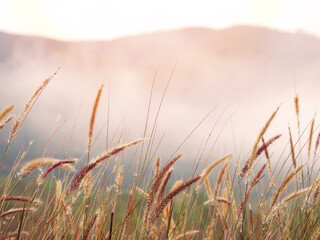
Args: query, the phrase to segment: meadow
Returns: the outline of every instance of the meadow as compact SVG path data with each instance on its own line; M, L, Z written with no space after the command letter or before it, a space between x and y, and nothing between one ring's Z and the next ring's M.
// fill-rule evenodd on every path
M6 147L0 150L1 155L0 170L4 163L9 161L13 163L11 170L6 176L1 175L0 186L0 239L128 239L270 239L318 239L320 235L319 212L320 178L317 166L320 135L317 131L315 117L305 126L300 125L300 114L299 97L295 96L293 106L296 116L296 125L283 130L283 133L266 139L266 133L282 107L276 108L265 123L261 123L261 129L252 145L251 152L247 159L239 159L235 154L231 153L213 159L204 157L203 151L199 153L192 166L181 179L171 180L176 166L185 157L178 152L166 159L154 155L155 136L157 121L151 126L151 135L147 134L149 113L146 119L145 130L140 139L123 142L120 137L115 146L107 146L98 156L92 155L91 150L100 134L96 131L95 126L103 85L98 89L96 97L92 97L93 102L92 111L89 115L87 148L79 159L70 157L60 159L53 156L47 156L42 148L31 160L25 157L32 146L32 142L23 144L14 158L9 152L17 138L25 120L36 102L56 73L44 81L33 94L20 114L13 116L14 105L0 106L0 132L1 138L7 138L1 132L6 128L11 128ZM287 145L275 148L284 150L276 155L271 151L272 146L276 146L279 138L286 138ZM157 119L165 92L156 115ZM306 141L301 137L307 135ZM285 149L290 149L286 155Z

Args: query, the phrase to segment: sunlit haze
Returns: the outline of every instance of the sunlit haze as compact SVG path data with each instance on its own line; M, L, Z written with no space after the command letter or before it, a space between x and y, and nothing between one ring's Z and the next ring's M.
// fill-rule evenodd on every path
M98 39L112 39L128 35L134 35L138 33L153 32L160 30L183 28L193 26L219 29L236 25L245 25L262 26L287 31L303 30L320 36L320 23L317 19L320 7L320 2L315 0L304 1L300 0L227 0L223 1L213 0L201 0L197 1L181 0L174 1L164 0L160 1L138 0L134 1L128 0L109 1L101 0L84 1L58 0L54 1L48 0L0 0L0 30L13 33L43 36L51 38L69 40Z
M244 0L154 1L140 0L130 1L80 0L76 1L66 0L0 0L0 77L4 87L0 93L0 101L3 106L15 103L17 111L23 107L26 100L41 82L60 67L61 69L41 97L26 122L21 134L20 143L36 139L39 145L49 137L56 123L55 119L59 116L66 129L72 129L79 112L75 131L77 135L71 145L76 153L82 152L87 144L87 131L93 100L101 82L105 85L97 118L95 134L106 125L107 115L110 130L109 141L115 146L120 135L123 141L139 138L144 131L152 82L158 67L150 108L146 136L150 135L164 90L173 68L177 64L156 122L155 144L164 136L158 152L163 156L171 154L213 107L217 108L179 150L191 159L198 152L214 125L213 138L208 144L214 147L214 154L241 151L245 154L249 152L259 131L272 112L281 104L281 109L271 128L266 135L266 139L277 134L287 134L288 124L294 129L297 123L292 100L296 93L300 96L302 129L307 127L315 112L320 112L317 99L320 88L319 80L320 44L320 24L319 17L320 1L282 0ZM105 129L101 134L93 151L106 147ZM67 131L63 130L53 143L59 143ZM8 139L2 138L0 143L6 144ZM106 106L109 98L110 109ZM294 138L299 133L293 132ZM307 138L305 133L301 139Z
M172 240L191 239L320 239L320 96L320 0L42 0L0 0L0 239L108 239L113 240L146 239Z

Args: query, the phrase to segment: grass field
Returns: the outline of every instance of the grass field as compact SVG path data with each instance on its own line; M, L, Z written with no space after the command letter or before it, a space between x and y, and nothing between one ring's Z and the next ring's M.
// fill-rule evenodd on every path
M0 239L176 239L318 239L320 235L319 208L320 179L317 168L319 141L320 133L316 134L315 118L306 126L300 126L299 96L294 97L293 108L296 112L297 124L291 128L283 130L283 135L277 135L269 139L264 138L281 108L277 108L261 126L248 159L238 159L232 153L213 159L208 159L204 168L200 169L200 162L203 157L201 152L186 175L181 179L172 180L175 164L185 157L178 153L166 160L152 155L151 147L154 142L157 119L151 127L152 133L147 136L148 116L145 125L145 131L140 138L124 143L119 139L118 144L110 147L97 156L91 155L91 149L95 142L95 121L98 116L98 109L103 86L98 90L93 106L88 131L88 148L80 159L73 158L59 159L41 154L42 150L31 160L24 159L31 147L33 142L27 143L21 148L14 160L8 157L8 153L18 135L19 131L32 108L54 75L43 82L26 104L23 110L17 117L13 117L14 105L2 106L0 113L0 135L3 128L11 128L7 145L1 152L0 169L6 161L14 161L11 171L7 176L2 176L0 183ZM270 150L270 145L277 145L278 138L286 138L287 145L276 149L289 149L289 154L280 153L277 161ZM308 136L306 141L300 140L303 133ZM123 184L126 179L130 179L127 184Z

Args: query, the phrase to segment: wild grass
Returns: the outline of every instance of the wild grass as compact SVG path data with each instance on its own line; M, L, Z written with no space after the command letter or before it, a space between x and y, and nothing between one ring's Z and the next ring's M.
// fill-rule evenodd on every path
M60 159L50 156L35 157L34 159L24 159L32 143L21 149L8 176L2 177L0 183L0 239L125 239L298 239L318 239L320 235L319 205L320 181L317 166L320 132L314 143L313 138L317 130L315 116L306 127L300 121L300 108L298 95L294 99L293 104L297 119L297 134L292 134L292 128L288 128L287 145L275 149L288 149L287 157L284 150L277 161L272 153L271 146L277 145L280 134L265 141L266 134L281 108L277 108L262 127L249 157L240 161L236 153L207 158L201 170L197 171L209 138L189 172L182 179L171 182L178 162L185 157L178 153L181 145L172 156L164 160L155 154L154 144L158 118L166 91L171 80L169 80L161 100L150 135L146 131L150 125L149 118L154 82L151 90L144 131L141 138L124 143L119 139L116 144L108 140L109 129L107 132L107 149L103 149L101 154L91 159L91 149L94 144L94 130L95 120L98 116L98 107L103 91L103 84L99 89L95 99L89 123L88 148L79 160L72 158ZM25 119L40 95L44 91L54 74L37 89L13 123L7 145L2 151L0 170L3 162L9 160L7 155ZM8 126L13 116L8 116L15 109L12 104L0 110L0 130ZM187 139L204 120L206 115L183 142ZM304 143L301 138L305 132L309 133ZM133 173L129 184L122 183ZM300 164L296 159L306 159ZM0 131L1 137L6 138ZM136 167L132 163L137 162ZM313 160L311 155L313 149Z

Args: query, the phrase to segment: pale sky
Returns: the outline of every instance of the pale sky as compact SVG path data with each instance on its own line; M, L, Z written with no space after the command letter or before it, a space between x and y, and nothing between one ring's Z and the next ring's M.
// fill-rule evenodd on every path
M243 25L264 26L286 31L302 30L320 36L320 0L199 0L195 1L187 0L160 0L156 1L148 0L73 0L0 0L0 31L23 34L43 36L57 39L70 40L101 39L112 39L124 36L161 30L200 26L219 29L237 25Z

